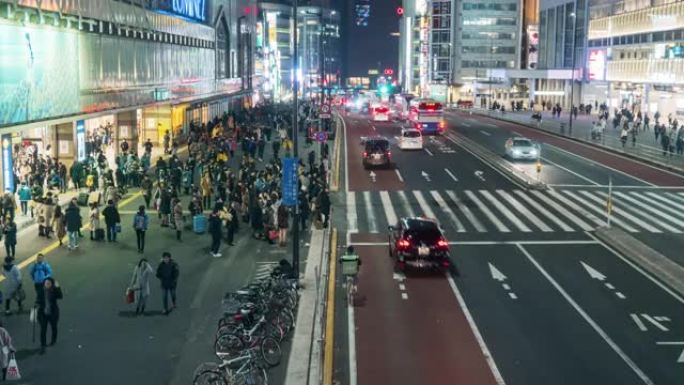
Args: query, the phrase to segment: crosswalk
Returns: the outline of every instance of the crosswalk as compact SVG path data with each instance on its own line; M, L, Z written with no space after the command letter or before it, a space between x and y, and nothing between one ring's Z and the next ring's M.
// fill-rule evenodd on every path
M534 191L510 190L420 190L347 192L347 224L350 232L374 233L384 232L388 225L395 225L400 217L421 216L437 219L446 231L462 233L472 232L477 233L494 232L511 233L591 231L600 226L605 226L607 221L606 205L608 192L590 189ZM613 192L611 224L628 232L668 233L679 234L684 233L684 192L667 192L651 190L624 190Z

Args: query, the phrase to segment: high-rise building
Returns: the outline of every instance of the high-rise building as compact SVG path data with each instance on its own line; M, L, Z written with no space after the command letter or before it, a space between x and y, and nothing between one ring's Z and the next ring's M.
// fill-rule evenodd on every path
M355 19L355 25L363 27L368 26L368 21L370 16L371 8L370 0L356 0L354 5Z

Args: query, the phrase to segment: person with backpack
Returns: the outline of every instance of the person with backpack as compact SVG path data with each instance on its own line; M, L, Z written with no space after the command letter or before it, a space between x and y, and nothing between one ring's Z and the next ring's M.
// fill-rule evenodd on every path
M176 309L176 290L179 273L179 268L177 263L171 258L171 254L168 252L163 252L162 256L162 260L158 266L156 273L156 277L160 280L161 286L163 293L163 302L164 314L168 315L172 309ZM169 308L168 304L169 296L171 299L171 308Z
M140 205L138 211L134 217L133 224L136 233L138 252L143 254L145 243L145 233L149 225L149 218L145 211L145 205Z
M117 232L117 226L121 221L120 215L116 206L115 205L113 200L109 200L107 203L107 207L104 209L102 213L104 217L106 228L107 242L116 242Z
M43 284L46 279L52 276L52 269L49 263L45 259L44 255L40 252L37 256L36 262L32 265L29 272L35 288L37 296L42 290Z

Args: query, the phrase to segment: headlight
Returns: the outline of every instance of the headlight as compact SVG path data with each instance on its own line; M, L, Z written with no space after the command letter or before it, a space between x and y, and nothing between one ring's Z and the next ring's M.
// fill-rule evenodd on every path
M530 154L534 156L538 155L538 151L536 149L532 149L531 151L530 149Z
M518 149L513 149L513 155L519 156L520 154L521 156L521 151Z

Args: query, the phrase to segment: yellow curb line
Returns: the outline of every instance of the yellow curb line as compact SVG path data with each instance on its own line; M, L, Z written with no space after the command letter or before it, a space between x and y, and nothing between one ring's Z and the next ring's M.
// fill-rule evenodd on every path
M340 168L341 138L340 134L340 130L336 128L335 143L335 166L333 172L333 176L332 185L330 190L333 192L337 192L339 190ZM339 119L343 119L339 116L338 117Z
M329 268L328 286L325 335L324 339L325 343L324 354L323 379L323 385L332 385L333 377L333 359L334 337L335 294L335 285L337 258L337 229L333 229L331 242Z

